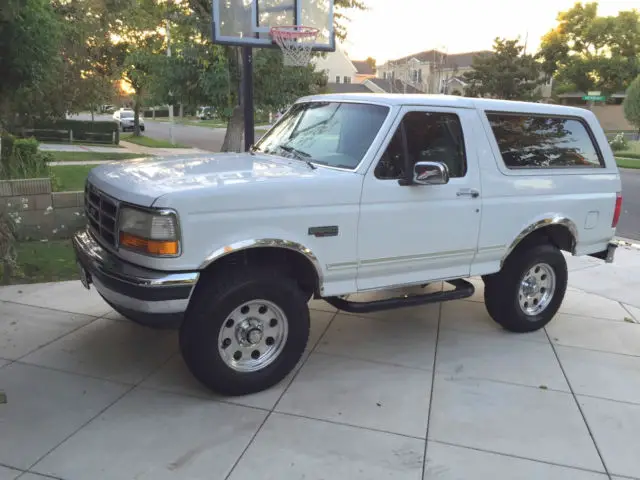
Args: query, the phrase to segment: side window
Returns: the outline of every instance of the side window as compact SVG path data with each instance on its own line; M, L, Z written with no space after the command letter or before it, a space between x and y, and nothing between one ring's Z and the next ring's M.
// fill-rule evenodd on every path
M375 176L380 179L398 179L404 177L407 164L411 170L417 161L428 161L444 163L448 167L451 178L464 177L466 173L466 159L463 134L459 117L455 114L449 113L425 112L409 112L405 116L380 160L374 171ZM406 135L406 152L403 146L402 135L403 127Z
M547 116L500 113L493 112L486 114L497 142L505 165L510 169L535 168L554 168L605 167L602 159L585 124L578 119Z

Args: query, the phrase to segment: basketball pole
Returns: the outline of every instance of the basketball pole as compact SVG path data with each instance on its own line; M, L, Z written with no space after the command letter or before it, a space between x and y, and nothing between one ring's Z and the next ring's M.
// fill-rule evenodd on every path
M255 130L254 121L254 107L253 84L253 67L252 46L242 46L243 66L243 74L242 85L244 101L244 137L245 151L249 151L254 143Z

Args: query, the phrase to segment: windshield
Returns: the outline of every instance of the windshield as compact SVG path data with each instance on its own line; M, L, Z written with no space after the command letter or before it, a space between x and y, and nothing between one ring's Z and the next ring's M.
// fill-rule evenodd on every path
M126 111L127 112L121 112L121 118L133 118L135 113Z
M370 104L334 102L310 102L295 104L257 144L254 150L264 153L296 158L318 164L340 168L355 169L362 159L376 136L389 111L388 107Z

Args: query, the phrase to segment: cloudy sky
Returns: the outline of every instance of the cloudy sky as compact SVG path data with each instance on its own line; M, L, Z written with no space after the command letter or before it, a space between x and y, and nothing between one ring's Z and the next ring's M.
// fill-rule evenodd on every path
M446 49L450 54L491 48L493 39L497 36L513 38L519 35L524 39L528 31L528 45L535 50L539 44L540 37L555 25L558 11L569 9L576 0L456 0L444 1L422 0L364 0L369 7L368 11L350 13L351 20L347 42L343 45L351 59L357 60L372 56L380 64L387 60L434 48ZM599 15L615 15L619 10L640 9L640 0L599 0Z

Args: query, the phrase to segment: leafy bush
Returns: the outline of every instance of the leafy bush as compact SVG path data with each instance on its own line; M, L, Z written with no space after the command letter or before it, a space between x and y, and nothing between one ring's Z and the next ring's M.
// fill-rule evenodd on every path
M611 149L615 152L625 150L629 148L628 142L624 133L620 132L609 142Z
M49 169L48 162L53 161L53 156L47 152L38 151L39 142L33 138L27 139L14 139L11 151L7 158L3 157L3 161L0 164L0 179L44 178L49 176Z

